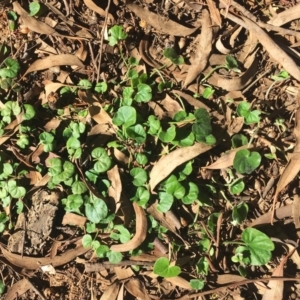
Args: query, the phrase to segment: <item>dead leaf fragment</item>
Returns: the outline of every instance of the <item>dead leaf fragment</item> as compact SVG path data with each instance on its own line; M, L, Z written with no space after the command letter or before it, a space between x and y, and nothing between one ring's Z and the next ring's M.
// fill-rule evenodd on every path
M141 19L146 21L146 22L157 30L170 35L177 36L188 36L197 30L197 28L188 28L173 21L169 19L167 19L161 16L147 10L146 10L141 6L135 5L137 4L127 3L127 7L132 11Z
M180 148L173 151L163 157L155 164L150 173L150 183L149 181L152 193L155 188L157 184L167 177L176 167L184 163L213 148L215 146L210 146L203 143L196 143L195 145L188 147Z

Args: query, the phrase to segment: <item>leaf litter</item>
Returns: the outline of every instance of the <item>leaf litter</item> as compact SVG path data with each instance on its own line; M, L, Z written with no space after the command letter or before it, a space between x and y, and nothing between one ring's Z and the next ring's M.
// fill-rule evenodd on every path
M296 247L299 225L298 180L299 140L299 35L295 29L299 16L299 4L282 1L272 4L266 0L257 5L250 1L206 1L202 3L186 1L110 1L104 4L86 0L70 3L58 0L47 4L34 16L30 7L15 1L0 5L1 13L6 16L1 22L0 65L1 122L0 126L1 164L0 184L1 202L0 221L3 270L0 282L0 292L4 299L35 299L36 295L51 298L63 286L62 299L94 298L117 299L131 297L149 299L189 299L214 294L228 300L231 293L237 299L286 299L299 296L299 256ZM43 235L38 243L30 245L32 239L30 213L33 194L39 190L50 194L53 188L62 193L55 222L51 223L51 236ZM245 253L237 244L254 226L277 244L266 267L250 266ZM180 269L181 273L170 278L153 274L153 266L161 256L168 260L167 272ZM241 116L237 108L241 102L249 102L248 119L252 111L261 111L254 122ZM251 167L251 174L241 172L249 169L253 151L260 156L259 166ZM236 168L234 158L248 149L249 156L241 160L245 164ZM35 217L43 222L46 204L42 201ZM297 266L293 271L285 272L292 260ZM14 249L6 242L16 236ZM34 108L36 114L31 121L30 107ZM248 239L250 253L256 249ZM16 282L21 273L30 275ZM51 287L51 292L41 283L41 279ZM283 237L275 232L280 229L287 235ZM94 283L98 292L89 290ZM171 48L172 57L164 55ZM283 71L287 72L288 77L280 77ZM84 276L83 265L90 276ZM256 291L250 288L254 283Z

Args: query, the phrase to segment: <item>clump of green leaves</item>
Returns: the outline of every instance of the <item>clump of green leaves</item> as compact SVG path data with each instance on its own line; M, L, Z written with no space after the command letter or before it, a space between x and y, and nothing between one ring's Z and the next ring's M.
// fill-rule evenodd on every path
M114 46L119 43L118 42L126 39L128 35L125 32L122 26L116 25L115 25L108 31L109 35L107 39L109 41L109 45L112 46Z
M0 87L5 90L13 86L14 86L16 91L18 90L17 85L15 85L15 81L14 81L17 76L20 69L20 66L17 60L16 60L9 57L3 61L4 67L3 66L0 70Z
M178 55L174 48L167 48L163 51L163 55L167 58L170 59L172 63L177 65L184 64L184 58L180 55Z

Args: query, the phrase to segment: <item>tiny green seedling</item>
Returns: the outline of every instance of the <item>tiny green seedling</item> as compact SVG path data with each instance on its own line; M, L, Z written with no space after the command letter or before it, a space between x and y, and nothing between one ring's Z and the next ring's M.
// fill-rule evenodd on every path
M290 79L290 76L288 72L284 70L282 71L277 75L275 75L271 76L271 79L275 81L270 85L270 86L267 91L266 94L265 98L267 99L269 98L269 94L271 90L274 86L276 83L284 81Z
M201 83L205 82L214 72L220 69L225 69L236 72L236 73L240 73L241 72L239 68L238 67L238 63L234 57L230 55L227 55L225 59L225 63L221 65L218 65L211 70L201 81Z
M115 46L116 45L121 41L126 39L128 35L124 32L123 27L118 25L115 25L108 31L109 35L107 39L109 41L109 45L111 46Z
M259 123L260 119L260 114L262 113L258 110L251 110L251 107L249 103L247 102L242 102L238 104L237 109L237 113L240 117L244 117L245 123L248 125L256 123Z
M178 276L181 272L181 271L180 267L176 266L171 266L169 260L166 258L162 257L158 259L157 259L154 265L153 272L157 275L165 278L169 278Z

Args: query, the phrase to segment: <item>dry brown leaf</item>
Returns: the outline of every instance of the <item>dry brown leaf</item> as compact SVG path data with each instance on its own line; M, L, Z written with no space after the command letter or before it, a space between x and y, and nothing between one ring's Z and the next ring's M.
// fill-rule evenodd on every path
M241 281L245 280L245 278L239 275L229 274L220 274L222 275L218 275L217 279L217 283L220 285L228 284L228 283Z
M95 4L92 0L83 0L85 5L91 10L94 11L100 15L100 16L105 17L106 15L105 9L104 11L101 7L100 7ZM111 21L113 23L115 21L113 17L110 13L108 13L108 17Z
M18 14L19 14L23 22L24 27L25 26L32 31L35 32L42 34L51 35L56 33L56 32L53 28L48 25L44 23L39 21L33 17L28 15L28 14L21 6L16 0L14 3L13 1L13 10Z
M272 58L278 63L292 76L297 80L300 81L300 72L299 68L292 58L274 42L268 34L260 27L257 24L250 20L245 17L242 17L247 26L248 30L251 30L256 36L259 41L267 51Z
M235 149L231 150L227 152L218 159L215 162L208 166L202 167L205 169L224 169L232 166L236 152L243 149L248 149L252 147L251 145L246 145Z
M152 169L150 173L150 179L149 183L152 191L154 190L158 183L159 183L169 175L170 175L173 170L178 166L184 163L213 148L215 146L210 146L203 143L196 143L195 145L187 147L177 149L164 156L158 161L156 163Z
M196 28L188 28L173 21L169 19L163 17L159 15L144 9L142 6L139 6L135 4L130 3L126 3L127 7L132 11L141 19L145 21L157 30L170 35L177 36L188 36L190 35L198 29Z
M136 249L145 239L147 234L147 219L144 211L142 207L141 207L135 202L133 202L133 205L136 216L136 232L134 236L129 242L123 244L115 245L110 246L110 250L117 252L125 252Z
M300 228L300 197L297 195L294 196L294 197L292 213L293 218L296 230Z
M32 284L28 281L29 280L25 278L21 280L20 280L14 284L14 285L9 288L7 293L5 297L5 300L14 300L16 299L25 293L29 290L32 289Z
M269 299L276 300L281 300L283 299L284 281L280 280L272 280L267 284L268 289L266 289L264 294L262 298L262 300L271 300ZM272 274L272 277L283 277L284 275L284 267L288 259L292 254L295 250L295 247L280 263L275 269Z
M148 300L152 299L149 296L147 291L144 285L141 281L136 278L131 278L127 283L126 281L125 287L128 292L136 298L139 299Z
M12 264L21 268L29 269L33 270L37 269L41 266L51 264L55 267L63 265L73 260L77 257L89 251L89 248L85 248L82 246L78 246L77 248L65 251L64 253L51 259L50 257L31 257L19 255L12 253L4 248L4 246L0 244L0 246L3 256ZM81 244L81 239L80 242Z
M121 195L122 191L122 184L119 172L118 166L116 164L114 167L107 171L107 175L109 180L110 180L111 184L108 190L108 192L109 196L113 198L115 201L116 207L115 211L116 213L120 206L121 205L120 200Z
M168 278L163 279L171 283L175 286L188 290L192 290L192 288L189 282L185 279L179 276L174 277Z
M47 69L56 66L64 66L68 65L71 66L75 65L79 67L84 68L84 64L74 55L70 54L60 54L58 55L49 55L49 56L42 59L39 59L32 63L24 75L24 76L29 73L32 72Z
M118 280L124 280L128 279L132 277L134 277L135 274L134 274L133 270L129 267L116 267L115 266L114 271L116 275Z
M77 226L82 228L84 227L87 220L87 218L83 216L81 216L77 214L69 212L66 212L64 216L62 221L62 225L68 225Z
M285 218L291 217L292 215L292 205L287 205L285 206L279 207L279 208L275 210L274 215L274 222L279 221ZM270 211L266 213L252 221L249 225L249 227L252 227L260 225L269 224L270 224L270 221L273 215L273 212L271 211Z
M284 10L283 12L279 13L268 22L270 24L276 26L280 26L289 22L300 18L300 3L293 6L288 9Z
M46 98L45 96L45 102L48 98L48 97L50 94L55 92L62 87L68 86L69 87L76 87L70 85L64 84L57 82L53 82L49 80L45 80L41 83L43 83L45 87ZM46 103L41 103L44 104Z
M201 21L202 25L201 34L197 38L198 43L197 48L195 52L195 58L191 61L192 65L190 66L184 82L184 87L188 86L192 82L193 82L205 68L207 64L209 56L211 52L213 39L213 30L211 25L211 21L209 13L205 8L202 12L202 17Z
M117 298L119 291L120 287L120 283L116 282L115 282L106 289L102 295L100 299L101 300L113 300L117 299Z

